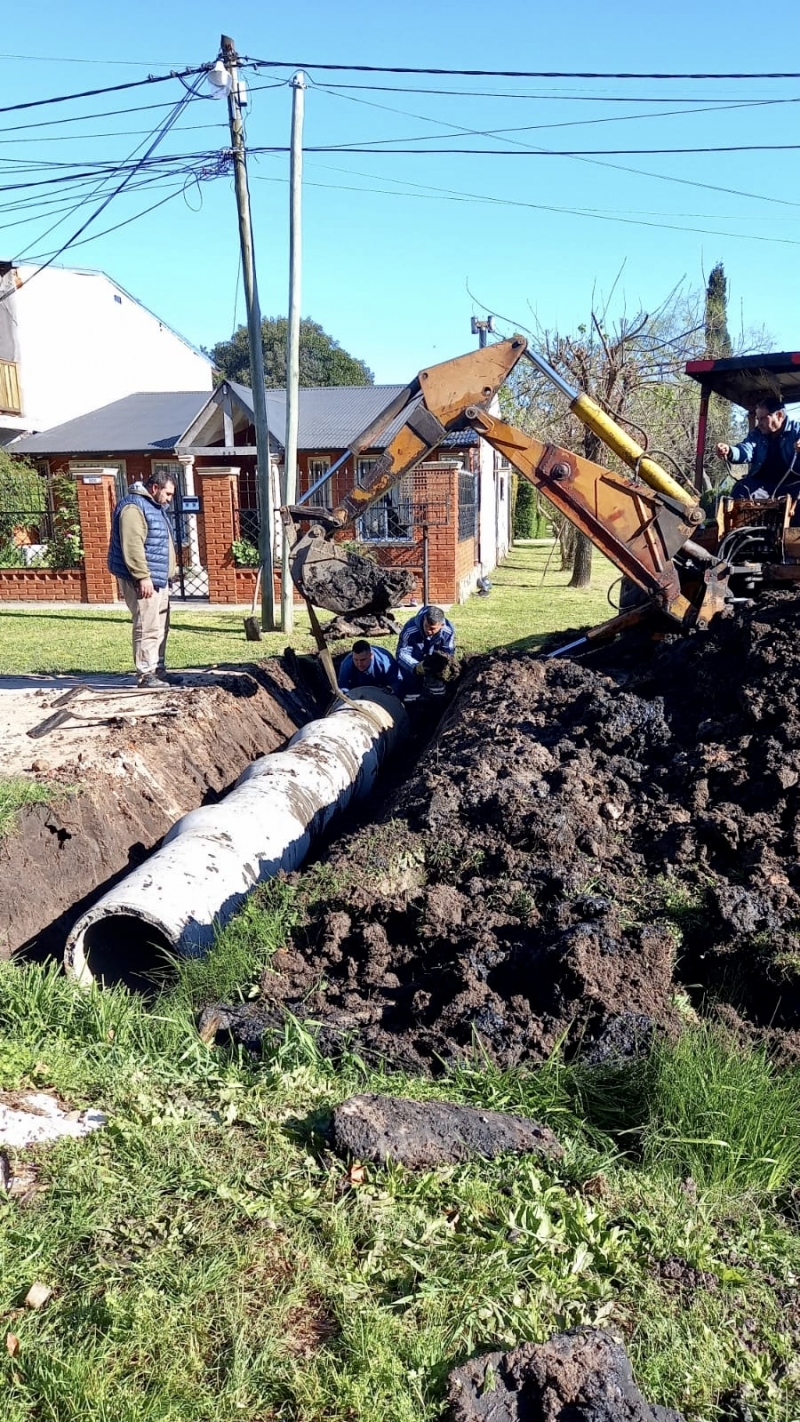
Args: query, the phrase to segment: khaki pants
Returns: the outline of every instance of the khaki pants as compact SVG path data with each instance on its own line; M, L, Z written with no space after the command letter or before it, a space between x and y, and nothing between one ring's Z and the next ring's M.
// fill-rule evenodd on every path
M134 664L140 674L153 673L163 669L165 664L165 652L170 620L169 597L169 588L156 590L151 598L140 598L133 583L127 580L120 580L119 585L133 619L132 635Z

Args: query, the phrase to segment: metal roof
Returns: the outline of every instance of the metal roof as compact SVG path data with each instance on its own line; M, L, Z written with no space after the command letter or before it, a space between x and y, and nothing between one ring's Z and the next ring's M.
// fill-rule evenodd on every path
M36 455L59 454L119 454L141 450L172 451L184 431L209 400L209 391L184 392L142 392L131 395L42 432L22 438L9 447L14 453Z
M16 453L34 456L61 455L110 455L152 450L170 452L213 398L208 391L194 392L139 392L40 433L23 437L9 446ZM298 445L302 451L338 451L346 449L406 387L398 385L301 388ZM282 450L285 430L285 390L267 389L267 410L272 450ZM252 388L227 381L234 398L248 419L253 419ZM413 403L393 419L370 447L382 450L406 420ZM447 448L465 447L478 442L473 430L449 434L442 444Z
M298 447L303 450L342 450L348 448L352 440L365 430L405 387L401 385L375 385L367 386L302 387L299 393L299 414ZM285 426L285 391L281 389L267 389L269 431L282 445ZM231 382L227 382L240 403L252 415L252 388Z
M787 402L800 401L800 352L784 352L725 358L714 360L695 360L686 363L686 373L711 391L748 410L754 407L759 397L770 395L780 396Z

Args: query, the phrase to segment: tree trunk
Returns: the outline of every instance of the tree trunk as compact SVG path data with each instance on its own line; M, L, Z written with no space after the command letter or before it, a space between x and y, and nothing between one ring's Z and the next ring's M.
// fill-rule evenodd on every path
M593 546L586 534L579 533L576 538L572 577L569 584L571 588L585 589L591 585L592 558Z
M574 566L575 551L577 539L577 530L569 521L563 518L558 534L561 556L561 571L570 571Z

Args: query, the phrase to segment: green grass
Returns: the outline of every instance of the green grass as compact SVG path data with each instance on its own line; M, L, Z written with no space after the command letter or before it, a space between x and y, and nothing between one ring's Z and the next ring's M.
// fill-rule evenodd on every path
M566 587L570 576L557 570L557 553L545 571L551 547L530 544L515 546L504 565L492 574L493 589L488 598L475 597L451 611L461 651L478 652L505 646L534 651L547 634L562 628L591 625L612 615L605 591L617 575L613 567L597 556L592 588L583 593ZM131 669L130 618L125 608L115 611L78 605L55 608L17 607L0 609L0 674L91 672L125 672ZM175 669L244 662L279 654L289 643L299 652L313 652L314 645L305 611L296 610L296 630L291 638L280 632L265 634L261 643L248 643L244 636L242 610L235 612L216 607L202 610L173 603L167 661Z
M262 1060L202 1045L193 1026L195 1006L237 986L246 997L295 913L294 891L284 884L260 891L223 933L209 958L185 966L177 983L149 1007L123 990L80 992L52 967L0 965L0 1088L55 1087L73 1104L97 1103L110 1115L106 1130L38 1154L40 1193L28 1204L0 1198L0 1311L21 1344L15 1358L0 1349L0 1379L7 1422L92 1419L158 1422L294 1419L298 1422L431 1422L441 1416L447 1371L471 1352L537 1338L578 1323L605 1323L623 1335L646 1397L681 1409L692 1422L714 1422L719 1396L742 1383L754 1422L786 1422L800 1407L788 1297L800 1266L800 1242L789 1203L794 1161L778 1179L763 1163L797 1127L791 1101L798 1075L778 1077L756 1053L738 1057L725 1037L706 1029L687 1038L686 1049L658 1048L626 1113L620 1088L613 1136L586 1121L587 1080L557 1058L538 1071L497 1072L480 1055L435 1083L368 1067L353 1054L334 1065L320 1057L308 1032L292 1022ZM349 1183L346 1165L327 1152L323 1128L332 1104L356 1090L375 1090L522 1111L552 1126L566 1147L563 1162L499 1159L413 1174L394 1166L367 1169L363 1184ZM716 1154L707 1137L736 1088L736 1139L751 1146L757 1167L745 1174L700 1168ZM663 1279L658 1265L675 1257L713 1282L686 1289ZM53 1288L51 1301L38 1313L19 1307L34 1279ZM639 1159L621 1154L626 1122L635 1127ZM690 1167L697 1188L683 1188Z
M18 812L26 806L43 803L50 803L68 793L65 787L32 781L25 777L0 777L0 841L13 833L16 825Z

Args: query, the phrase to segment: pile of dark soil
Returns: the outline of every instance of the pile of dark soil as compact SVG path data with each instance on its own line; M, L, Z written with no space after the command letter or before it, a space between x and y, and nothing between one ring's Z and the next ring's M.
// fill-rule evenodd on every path
M394 794L380 821L340 841L326 860L299 878L306 919L263 980L264 997L239 1028L250 1041L285 1008L320 1025L328 1047L345 1036L390 1059L426 1069L471 1049L476 1037L500 1065L543 1058L561 1040L596 1060L638 1050L654 1027L674 1027L693 1010L720 1012L747 1034L769 1033L794 1054L800 1002L800 703L800 598L777 592L702 635L628 644L591 665L505 654L473 661L441 729L406 785Z

